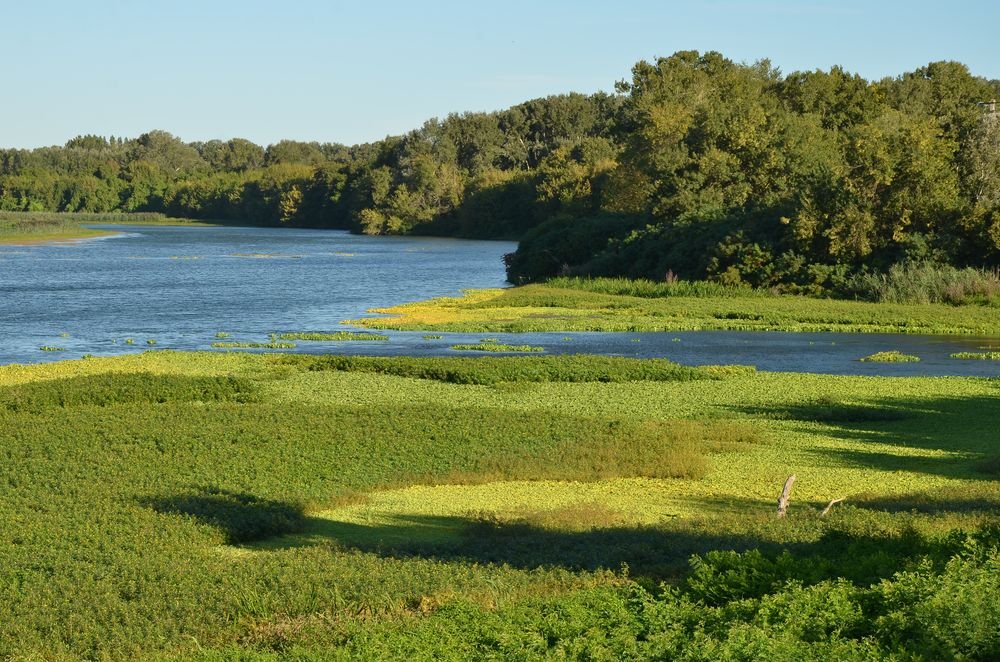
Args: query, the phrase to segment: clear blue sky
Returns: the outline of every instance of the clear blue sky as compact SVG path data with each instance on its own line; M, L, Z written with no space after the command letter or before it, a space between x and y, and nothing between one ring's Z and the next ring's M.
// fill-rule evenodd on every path
M611 91L616 80L627 78L634 62L688 49L717 50L733 60L747 62L768 58L785 73L841 65L870 79L895 76L940 59L964 61L976 75L1000 79L1000 3L984 0L839 0L780 0L653 2L570 0L443 1L183 0L0 0L0 54L4 63L0 99L0 147L28 147L59 144L76 135L90 133L131 137L154 128L167 130L187 141L244 137L264 145L284 138L353 144L405 132L429 118L455 112L500 109L531 98L565 92Z

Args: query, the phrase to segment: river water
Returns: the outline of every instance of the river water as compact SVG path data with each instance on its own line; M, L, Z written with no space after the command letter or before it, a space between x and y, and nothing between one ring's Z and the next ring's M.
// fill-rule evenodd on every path
M96 226L121 232L113 237L78 242L24 246L0 246L0 364L44 362L91 355L113 355L156 349L210 349L219 332L229 334L225 341L266 341L269 333L344 329L339 321L367 316L366 310L437 296L456 296L465 288L505 287L502 255L515 249L514 243L409 237L365 237L338 231L264 228L154 226ZM592 353L636 357L663 357L688 365L720 364L756 365L759 370L872 375L1000 375L1000 362L955 360L950 353L1000 347L1000 339L946 336L712 331L708 332L488 334L502 342L541 346L550 354ZM296 352L433 356L482 355L449 349L453 344L477 342L487 334L441 334L429 340L423 332L388 332L388 342L300 342ZM922 357L919 363L893 364L860 363L857 358L892 348ZM42 346L62 349L43 352Z

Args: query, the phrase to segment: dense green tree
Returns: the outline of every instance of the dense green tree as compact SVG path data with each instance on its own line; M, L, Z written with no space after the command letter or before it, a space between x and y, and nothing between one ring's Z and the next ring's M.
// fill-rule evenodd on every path
M839 68L783 75L766 61L740 65L715 52L684 51L636 66L614 94L565 94L530 100L498 112L453 114L431 119L407 134L356 146L283 140L264 148L242 138L188 144L164 131L151 131L133 139L80 135L60 147L0 150L0 210L163 211L180 216L262 224L344 228L374 234L421 233L524 240L510 260L510 277L518 283L559 273L699 278L817 293L839 287L853 272L883 271L900 262L931 261L980 266L1000 265L1000 119L988 102L1000 96L1000 82L975 77L962 63L939 62L875 83Z

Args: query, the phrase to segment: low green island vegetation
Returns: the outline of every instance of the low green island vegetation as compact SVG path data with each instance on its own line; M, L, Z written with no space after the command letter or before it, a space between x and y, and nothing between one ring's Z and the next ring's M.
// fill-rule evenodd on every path
M317 341L385 341L389 339L387 335L368 332L341 331L333 332L324 332L310 331L308 332L290 332L282 333L278 336L284 340Z
M960 352L951 354L950 357L955 359L972 360L981 360L1000 361L1000 352L991 351L989 352Z
M450 349L461 351L503 352L518 352L527 353L544 351L544 347L523 344L519 345L507 344L494 341L483 341L478 343L452 345Z
M1000 414L995 380L968 378L884 378L765 373L738 367L687 368L666 361L584 356L394 358L161 351L0 369L0 432L5 440L0 468L0 656L17 658L326 659L467 659L493 657L864 659L994 659L1000 652L999 460L992 423ZM790 474L796 476L786 517L776 515L777 495Z
M919 356L905 354L897 350L890 350L873 353L858 360L862 362L891 363L920 362Z
M271 340L266 342L256 341L218 341L211 344L212 348L229 349L293 349L297 347L296 343Z

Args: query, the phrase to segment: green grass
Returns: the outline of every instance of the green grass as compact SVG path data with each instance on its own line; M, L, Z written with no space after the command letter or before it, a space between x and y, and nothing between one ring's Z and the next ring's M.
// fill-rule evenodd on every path
M460 298L441 298L373 311L393 317L368 317L351 323L370 328L500 333L505 332L600 331L630 332L708 330L946 334L1000 335L1000 314L990 305L900 304L823 299L730 288L661 284L634 285L631 281L559 279L547 284L504 289L468 291Z
M481 342L470 344L460 344L452 345L450 349L461 351L503 352L543 352L544 348L539 346L506 344L495 342Z
M367 332L353 332L349 331L327 332L321 332L312 331L308 332L294 332L282 333L279 337L284 340L319 341L384 341L390 339L386 335Z
M920 362L920 357L913 355L908 355L896 350L891 350L874 353L858 360L864 362L898 363L903 362Z
M998 652L998 484L994 422L1000 414L996 380L956 378L882 378L768 373L603 357L384 358L160 352L0 369L0 658L358 659L589 658L876 659L992 659ZM774 517L776 496L789 473L798 475L787 519ZM818 510L840 496L847 499L822 518Z
M951 354L950 357L955 359L974 360L1000 360L1000 352L992 352L960 352Z

